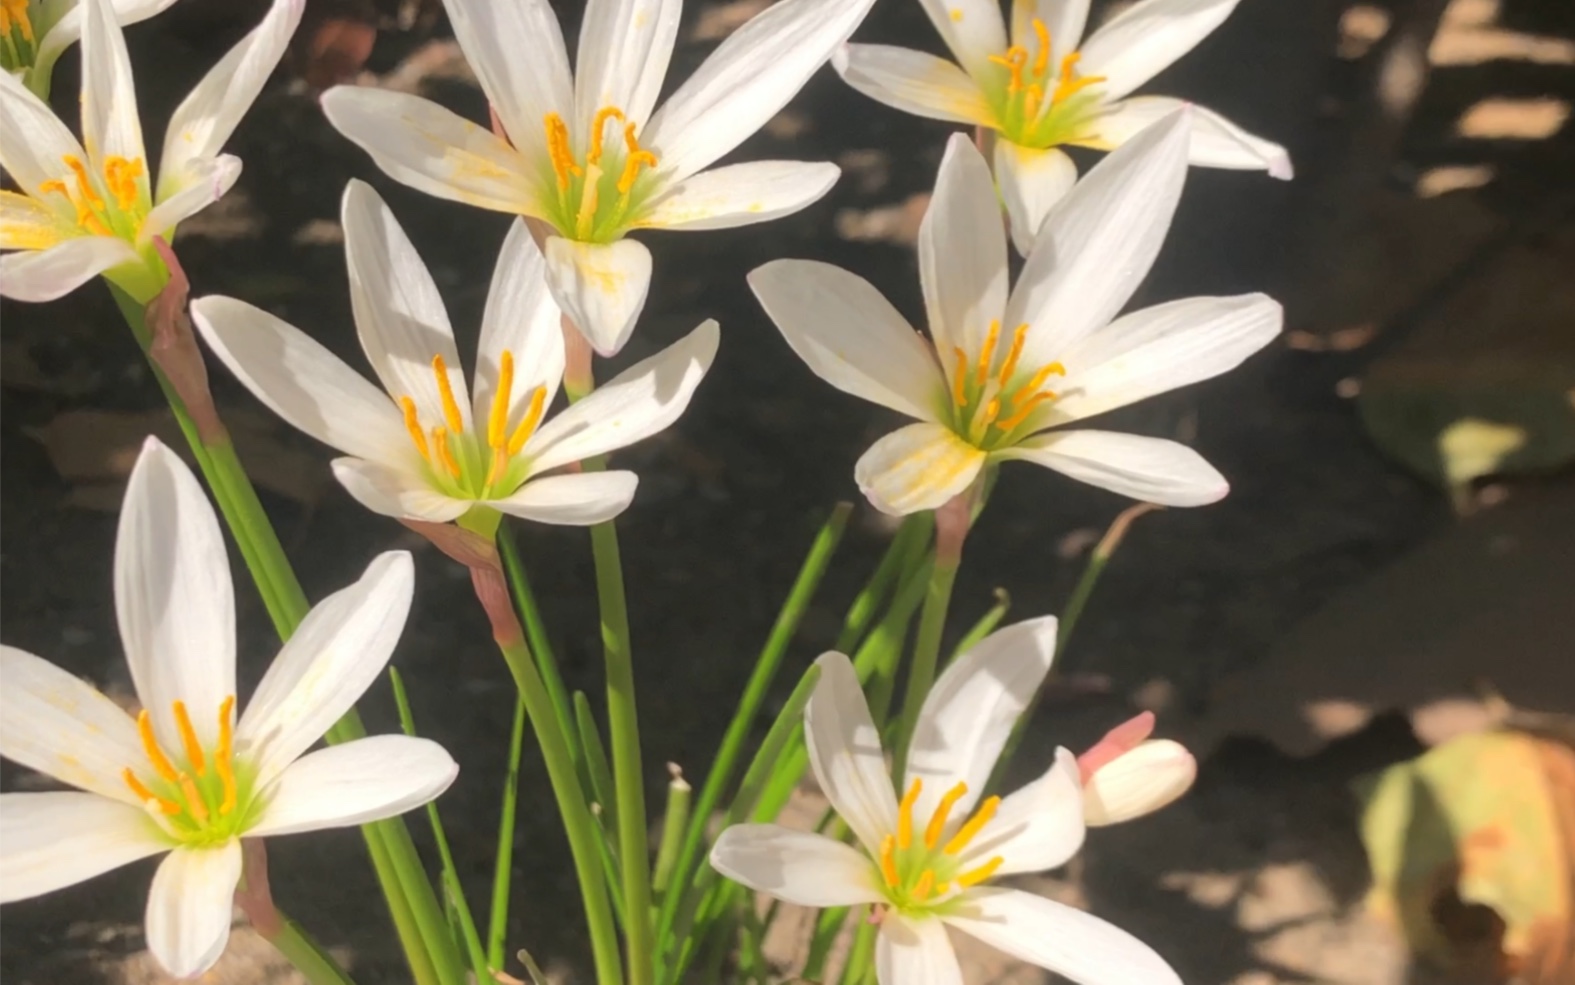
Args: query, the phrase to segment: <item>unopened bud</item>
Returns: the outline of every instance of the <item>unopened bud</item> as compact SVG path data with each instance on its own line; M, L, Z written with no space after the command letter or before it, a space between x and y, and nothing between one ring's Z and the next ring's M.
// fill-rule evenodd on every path
M1195 780L1197 768L1196 760L1184 746L1171 740L1150 740L1142 743L1101 766L1084 783L1084 815L1087 826L1103 826L1127 821L1156 811L1168 805L1187 791Z

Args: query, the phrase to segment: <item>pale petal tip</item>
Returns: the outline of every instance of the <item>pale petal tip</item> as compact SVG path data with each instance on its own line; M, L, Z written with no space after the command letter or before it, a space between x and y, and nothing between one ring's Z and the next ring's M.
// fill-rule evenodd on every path
M1270 177L1280 180L1288 181L1294 179L1294 168L1289 154L1283 152L1270 158L1267 170Z

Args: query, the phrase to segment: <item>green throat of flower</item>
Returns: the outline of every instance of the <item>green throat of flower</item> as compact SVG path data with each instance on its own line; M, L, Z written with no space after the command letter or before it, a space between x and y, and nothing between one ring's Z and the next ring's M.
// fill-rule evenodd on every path
M1064 56L1053 70L1050 33L1041 19L1031 21L1036 40L1034 52L1021 45L1010 46L1003 55L991 56L989 60L1007 70L1004 84L992 88L991 94L1000 132L1009 140L1022 146L1041 149L1086 138L1089 123L1103 100L1093 87L1106 80L1103 76L1079 76L1076 67L1082 56L1076 50Z
M1029 326L1025 323L1018 326L1008 347L997 365L1002 334L1000 321L992 321L978 358L971 361L961 346L953 349L954 362L951 376L950 411L953 430L967 442L985 451L991 451L1011 443L1014 434L1027 424L1031 415L1043 405L1058 399L1058 393L1044 387L1052 376L1065 376L1065 369L1060 362L1051 362L1028 374L1019 372L1019 363L1027 338Z
M915 778L899 806L897 833L883 838L878 863L885 892L890 905L900 911L930 910L945 904L961 890L986 881L1004 863L1002 856L994 856L981 864L965 869L959 857L993 818L1000 804L1000 797L992 796L983 801L973 815L947 839L943 840L951 810L968 789L966 783L958 783L942 797L922 833L915 831L914 807L922 790L922 780Z
M484 434L473 434L467 427L449 382L446 364L441 355L433 355L432 366L441 399L443 422L424 428L414 399L406 395L399 400L407 430L424 463L428 478L438 490L456 499L479 500L502 498L517 490L528 473L529 464L521 452L545 412L546 386L537 386L531 394L524 418L510 431L508 424L515 364L511 352L505 349L500 356L498 380Z
M582 242L605 243L619 239L650 195L653 184L648 176L658 165L657 155L639 146L636 123L628 121L622 109L610 106L597 110L589 131L589 144L583 160L575 158L569 127L558 113L547 113L544 122L552 170L551 183L545 196L547 218L563 237ZM621 124L621 139L605 140L608 123Z
M122 772L122 779L169 838L183 844L198 847L225 842L242 834L254 821L262 806L255 789L255 772L245 763L236 763L233 753L233 725L235 697L225 697L218 710L219 736L213 748L205 748L199 740L184 702L176 699L171 707L183 747L177 754L163 749L154 734L150 712L144 709L136 720L147 762L139 767L127 766Z

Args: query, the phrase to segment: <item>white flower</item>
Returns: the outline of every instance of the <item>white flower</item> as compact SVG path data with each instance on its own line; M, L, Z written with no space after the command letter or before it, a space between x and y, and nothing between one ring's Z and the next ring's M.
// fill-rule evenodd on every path
M20 77L25 84L42 98L47 98L51 73L55 62L64 51L82 35L83 27L81 0L0 0L0 69ZM126 26L149 18L169 7L175 0L110 0L110 15L118 25Z
M428 194L542 220L556 231L545 244L550 286L558 303L599 353L612 355L626 343L650 288L651 257L646 247L624 235L639 228L694 230L740 226L786 216L821 198L835 182L839 170L830 163L762 161L704 170L774 117L857 26L873 0L780 0L740 28L653 114L675 41L682 0L588 0L575 71L571 76L563 35L547 0L445 0L455 34L494 109L507 140L426 100L392 91L338 87L325 94L322 104L333 126L368 152L385 173Z
M456 777L457 765L436 742L399 735L375 736L307 753L382 672L401 633L412 598L413 568L407 552L388 552L375 559L359 581L317 604L282 649L237 720L234 601L224 544L216 518L197 481L174 454L150 437L133 470L119 526L115 557L115 600L122 641L142 710L134 720L105 695L37 656L12 647L0 647L0 755L54 777L82 792L0 794L0 903L24 899L69 886L143 857L168 852L153 880L146 915L147 944L160 964L179 978L199 974L220 958L228 937L233 897L243 864L240 840L361 824L403 813L440 795Z
M220 61L177 108L167 130L156 186L148 171L133 80L123 36L105 0L81 0L82 40L81 144L46 104L14 76L0 72L0 164L22 192L0 191L0 249L20 251L0 256L0 295L24 301L46 301L60 297L101 273L141 302L151 300L168 277L153 245L154 237L170 238L176 225L216 201L234 184L242 165L237 157L218 153L276 65L301 15L305 0L277 0L262 22Z
M472 395L460 366L452 329L432 277L386 205L367 184L352 180L345 192L342 213L354 316L361 344L383 388L374 386L311 337L274 316L236 299L214 296L192 302L193 321L216 354L256 396L292 425L350 456L333 461L334 474L351 494L374 513L444 523L479 508L553 524L594 524L618 515L631 501L638 479L628 471L545 474L641 440L666 428L681 414L716 354L718 325L708 320L679 342L628 370L544 423L564 374L561 315L545 286L542 255L521 220L514 223L499 256L483 318Z
M1152 813L1172 803L1189 789L1197 775L1197 760L1184 746L1172 740L1147 740L1098 767L1084 782L1084 815L1087 826L1105 826L1123 822Z
M1009 43L998 0L921 0L925 10L961 66L918 51L879 45L849 45L837 53L833 64L851 86L885 104L921 116L996 130L994 165L1018 250L1026 255L1048 211L1076 182L1076 165L1058 146L1068 144L1110 151L1183 105L1174 98L1128 95L1198 44L1227 18L1240 0L1141 0L1108 22L1079 45L1089 13L1090 0L1013 0ZM1249 134L1216 113L1194 107L1189 153L1191 163L1222 168L1263 170L1282 180L1293 176L1289 156L1281 146Z
M834 265L784 259L763 265L748 276L758 298L796 352L829 384L919 420L879 440L857 463L855 478L877 508L895 515L936 508L969 487L988 465L1019 458L1139 500L1182 507L1214 502L1228 492L1227 482L1195 452L1173 441L1095 430L1047 430L1226 372L1280 332L1280 305L1262 295L1188 298L1137 311L1111 321L1145 277L1169 228L1186 172L1187 120L1178 112L1101 161L1052 212L1035 243L1015 288L1008 297L1007 249L988 167L967 139L957 134L947 147L932 203L920 229L919 260L931 339L925 340L868 282Z
M1056 619L1046 616L997 631L955 661L937 681L918 717L900 802L894 792L876 729L848 658L829 652L818 661L822 674L805 712L805 732L812 769L824 793L858 839L863 851L822 836L771 825L738 825L722 832L710 860L723 875L780 899L811 908L868 904L884 907L875 959L880 985L961 985L961 973L945 928L951 926L1026 961L1085 985L1166 985L1180 980L1163 960L1141 941L1087 913L1028 893L986 885L993 877L1055 869L1077 853L1084 839L1083 801L1075 760L1064 748L1044 776L1006 797L979 797L1011 730L1049 669L1055 645Z

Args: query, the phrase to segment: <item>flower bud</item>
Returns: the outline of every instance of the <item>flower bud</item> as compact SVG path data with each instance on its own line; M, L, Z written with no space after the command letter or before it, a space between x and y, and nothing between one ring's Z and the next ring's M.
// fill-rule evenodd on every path
M1084 783L1084 815L1087 826L1102 826L1127 821L1158 810L1174 801L1189 789L1196 776L1196 760L1184 746L1171 740L1145 741L1098 768Z

